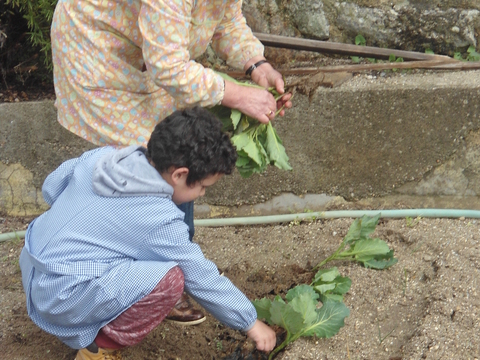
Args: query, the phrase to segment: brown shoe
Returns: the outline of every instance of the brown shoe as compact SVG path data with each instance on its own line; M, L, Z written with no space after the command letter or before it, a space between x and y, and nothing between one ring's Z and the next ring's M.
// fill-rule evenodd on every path
M177 302L174 307L170 312L165 319L170 321L184 325L194 325L199 324L206 320L206 318L202 311L193 308L192 304L190 303L188 295L184 292L181 297Z

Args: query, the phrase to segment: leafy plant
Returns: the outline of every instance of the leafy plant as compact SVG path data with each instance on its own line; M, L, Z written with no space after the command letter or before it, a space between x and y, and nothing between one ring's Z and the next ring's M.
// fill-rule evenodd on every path
M289 344L301 337L305 337L316 336L322 338L328 338L334 336L344 324L344 320L350 313L349 309L341 302L330 301L326 301L321 308L317 308L319 293L318 295L311 285L302 284L288 291L285 302L280 296L276 296L273 301L266 298L253 301L259 319L263 319L271 325L277 325L286 330L286 337L284 341L271 352L268 359L271 360L275 355Z
M35 47L39 46L44 56L45 62L49 69L52 69L51 54L50 28L53 15L57 0L6 0L6 4L18 8L26 20L31 31L29 34L30 40Z
M355 38L355 45L360 46L366 46L366 39L360 34L358 34ZM403 62L403 58L401 57L397 57L393 54L392 53L389 57L389 62ZM363 58L361 57L355 56L351 56L352 61L355 63L359 63ZM379 60L378 60L374 58L367 58L367 60L371 63L379 63L383 61ZM392 71L396 71L398 69L392 69Z
M224 130L232 132L231 140L237 150L238 158L236 164L238 170L241 176L245 178L249 177L254 173L261 173L266 170L268 165L274 165L280 169L287 170L291 170L288 157L282 142L271 122L267 124L263 124L235 109L231 109L222 105L218 105L209 109L213 113L221 120L224 126ZM264 89L263 87L253 84L244 82L240 82L223 73L219 73L224 79L234 82L238 85ZM274 88L267 89L273 94L277 101L284 95L279 94Z
M319 293L319 298L322 303L324 303L327 301L332 301L343 302L343 295L347 293L351 286L351 279L347 277L342 277L340 273L336 267L331 268L323 270L321 269L317 272L311 284L316 292Z
M275 355L289 344L300 337L315 336L322 338L327 338L335 335L344 324L344 320L350 312L343 302L343 295L347 293L351 286L351 279L347 277L342 277L336 266L328 269L321 269L317 271L311 284L301 284L288 291L284 300L278 295L272 300L265 298L253 301L257 314L257 319L263 319L271 325L276 325L286 330L286 339L271 352L268 359L272 360ZM380 214L374 217L365 216L360 219L355 220L341 244L334 254L317 265L314 269L318 269L329 261L337 259L346 259L359 262L365 266L377 269L385 269L396 263L397 259L393 258L393 251L381 240L370 237L378 223ZM379 329L379 338L381 344L393 331L382 337ZM319 301L324 304L319 308Z
M390 54L389 58L389 62L398 62L396 63L402 62L404 61L402 57L397 57L393 54ZM399 69L393 68L392 71L395 72Z
M468 55L467 56L467 61L480 61L480 53L477 52L475 47L474 46L470 46L467 50Z
M406 226L409 227L413 227L417 225L420 222L421 218L422 217L418 216L414 219L412 217L408 217L408 215L405 220L406 220Z
M477 52L475 47L474 46L470 46L467 50L467 54L465 58L463 56L461 52L455 52L453 57L455 58L453 59L464 61L480 61L480 53Z
M358 262L368 268L381 269L385 269L397 263L398 259L394 258L394 253L384 241L378 238L371 238L370 235L374 231L379 219L380 214L374 217L363 216L361 219L356 219L350 228L347 234L340 245L334 253L313 268L318 269L327 263L334 260L345 260Z
M366 39L360 34L358 34L355 38L355 45L360 46L365 46L366 44ZM362 58L357 56L351 56L351 58L354 63L358 63L360 62ZM374 61L377 59L373 59Z

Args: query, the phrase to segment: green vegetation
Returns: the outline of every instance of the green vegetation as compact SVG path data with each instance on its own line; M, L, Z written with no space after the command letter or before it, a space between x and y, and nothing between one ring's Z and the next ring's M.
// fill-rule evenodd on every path
M289 163L289 159L285 151L283 144L271 122L267 124L263 124L235 109L228 108L221 105L217 105L209 110L217 116L222 122L224 126L224 130L232 133L231 141L237 149L238 157L236 164L238 170L241 176L245 178L249 177L254 173L261 173L266 170L268 165L274 165L279 168L285 170L291 170L292 168ZM238 81L222 73L218 73L225 79L234 82L238 85L263 89L263 87L249 83ZM270 88L269 90L274 96L277 101L284 95L279 95L274 88Z
M2 85L7 89L12 86L18 90L24 90L28 87L34 86L37 91L41 88L49 88L53 85L50 36L50 25L56 3L56 0L7 0L0 3L0 70Z
M366 46L366 39L360 34L358 34L355 38L355 45L360 46ZM397 57L393 54L391 54L388 61L392 63L393 62L403 62L403 58L399 57ZM362 57L355 56L351 56L351 58L354 63L358 63L362 61ZM384 63L382 62L384 61L373 58L366 58L369 62L374 63ZM392 71L396 71L398 69L392 69Z
M50 69L52 68L51 57L51 52L50 29L52 19L57 0L37 0L33 1L29 0L6 0L6 4L18 9L26 21L30 30L29 36L30 40L35 48L39 47L44 56L44 60L46 64Z
M317 308L318 300L319 296L311 286L303 284L299 285L288 291L285 302L280 296L276 296L273 301L265 298L253 302L256 309L258 318L263 319L271 325L277 325L286 330L286 339L270 353L269 360L273 359L273 357L290 343L301 337L307 337L316 336L322 338L328 338L338 333L339 329L344 326L344 319L349 315L350 311L342 302L328 301L323 304L320 308Z
M373 217L369 217L365 216L360 219L356 219L350 228L347 234L340 245L334 253L326 259L313 268L318 269L327 263L334 260L345 260L357 262L368 268L379 269L385 269L395 264L398 260L393 257L393 252L384 241L378 238L371 238L370 236L376 228L380 215Z
M466 53L465 59L463 56L461 52L455 52L454 54L454 58L458 60L465 61L480 61L480 53L477 52L474 46L470 46L467 50L467 55Z
M300 284L288 291L284 300L278 295L272 300L265 298L253 301L257 314L258 319L264 319L268 324L280 326L286 331L286 339L270 353L269 360L273 359L275 355L289 344L301 337L307 337L316 336L320 338L328 338L334 336L344 325L344 319L351 313L343 302L343 295L347 293L351 286L351 279L347 277L342 277L337 268L319 269L320 267L330 261L337 259L355 261L375 269L385 269L395 264L398 260L393 257L393 252L383 240L370 237L378 223L379 215L372 217L365 216L354 221L339 248L329 257L313 268L318 270L311 284ZM393 331L382 337L379 326L379 343L381 344Z

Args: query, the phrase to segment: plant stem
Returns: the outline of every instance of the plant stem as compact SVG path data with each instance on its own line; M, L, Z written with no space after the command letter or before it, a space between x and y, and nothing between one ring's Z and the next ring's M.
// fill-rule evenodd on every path
M346 242L344 241L342 241L342 242L335 252L327 258L315 266L312 270L316 270L318 269L330 261L331 261L337 258L338 256L346 246Z
M287 336L285 340L278 346L269 354L268 360L272 360L275 355L280 351L287 346L288 343L290 343L290 337L288 333L287 332Z

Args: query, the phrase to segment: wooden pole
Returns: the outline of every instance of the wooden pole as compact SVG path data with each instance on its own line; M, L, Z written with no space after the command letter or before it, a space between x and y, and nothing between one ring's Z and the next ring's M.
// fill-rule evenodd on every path
M389 59L390 55L394 54L397 58L400 57L407 61L430 60L443 60L446 62L456 62L458 61L447 56L426 54L418 52L407 51L355 45L306 39L259 33L253 33L265 46L280 48L286 48L290 49L311 51L321 53L345 55L381 59Z
M434 61L420 61L400 62L382 63L364 64L342 65L332 66L300 68L293 69L277 70L285 76L300 75L306 75L320 73L351 72L369 71L374 70L405 69L423 69L446 70L471 70L480 69L480 62L470 62L456 61L454 64L436 60ZM244 72L235 71L228 72L226 73L230 76L238 79L247 77Z

